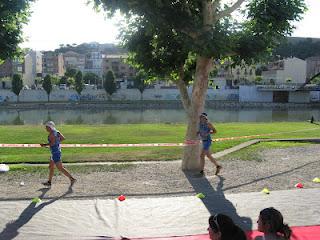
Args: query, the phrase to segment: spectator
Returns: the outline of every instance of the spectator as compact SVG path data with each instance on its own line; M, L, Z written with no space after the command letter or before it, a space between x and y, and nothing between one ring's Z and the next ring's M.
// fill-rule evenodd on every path
M217 214L213 216L210 216L209 221L209 229L208 227L209 235L211 240L246 240L246 236L243 230L235 224L231 218L226 215L222 214Z
M289 240L292 232L288 225L283 223L283 217L281 213L277 210L271 207L270 208L266 208L261 211L257 222L258 224L258 231L262 232L264 233L264 237L256 237L255 240Z

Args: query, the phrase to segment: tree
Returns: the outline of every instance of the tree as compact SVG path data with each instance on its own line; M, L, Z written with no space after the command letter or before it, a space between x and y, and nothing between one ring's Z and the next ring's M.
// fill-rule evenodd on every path
M107 93L109 101L113 99L111 97L113 93L115 93L117 88L116 89L116 84L114 75L112 71L108 71L106 75L104 77L104 88Z
M21 53L21 49L17 45L23 41L22 34L22 29L24 24L27 23L30 13L29 9L31 0L16 0L6 1L2 0L0 4L0 50L1 48L0 55L0 63L6 59L15 57L17 54Z
M52 90L53 86L52 85L52 78L50 74L49 74L45 76L42 84L43 89L46 91L48 98L48 103L50 100L50 94Z
M72 68L67 68L65 73L64 76L68 78L75 78L76 75L78 71L76 69Z
M84 88L84 84L83 80L82 73L81 71L78 71L75 76L75 89L80 96L81 94L81 93ZM81 100L81 95L80 98Z
M139 71L136 75L134 79L134 88L137 88L139 90L140 94L140 100L143 100L143 93L147 86L148 86L147 82L147 78L146 74L142 71Z
M19 96L21 89L22 91L23 85L23 81L21 77L22 76L18 74L14 74L12 80L12 89L13 93L17 96L17 100L19 103Z
M86 84L93 84L98 85L98 83L100 79L98 75L94 73L90 72L88 72L84 74L83 79Z
M59 84L67 84L68 78L66 76L62 76L61 78L60 76Z
M67 86L75 85L75 77L78 71L76 69L72 68L69 68L69 66L66 70L65 75L64 73L64 78L65 76Z
M249 63L270 55L272 50L284 37L292 32L292 22L300 19L305 7L303 0L292 1L288 0L248 0L243 8L239 8L246 0L235 0L228 3L217 0L200 0L188 1L162 0L156 1L134 0L120 0L116 1L94 0L96 7L101 7L111 16L119 9L128 18L128 25L123 28L122 40L130 53L130 57L136 68L144 70L158 76L164 75L169 76L175 81L180 91L181 99L188 118L188 125L186 135L187 140L196 141L200 113L204 110L209 74L218 63L229 60L236 64L244 60ZM199 145L193 144L185 148L182 166L183 170L199 170ZM245 21L238 22L230 15L236 10L245 15ZM190 97L187 90L188 85L192 85L192 92Z

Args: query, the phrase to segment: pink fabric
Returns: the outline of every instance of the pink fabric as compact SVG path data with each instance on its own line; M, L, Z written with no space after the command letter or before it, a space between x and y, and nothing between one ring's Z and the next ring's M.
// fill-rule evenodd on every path
M293 233L291 240L320 240L320 226L308 226L304 227L292 227ZM131 239L134 240L208 240L210 239L208 234L204 234L200 235L186 236L175 237L155 238L141 238ZM264 235L261 232L257 231L249 231L251 232L247 232L247 236L248 240L254 240L255 237Z
M306 226L304 227L292 227L293 234L291 238L291 240L320 240L320 226ZM253 239L257 236L262 236L262 233L257 231L253 231L248 233L247 234L249 240Z

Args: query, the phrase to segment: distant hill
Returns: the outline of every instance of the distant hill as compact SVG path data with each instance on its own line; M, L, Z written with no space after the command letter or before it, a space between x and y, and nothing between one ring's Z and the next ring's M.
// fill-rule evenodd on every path
M60 45L60 48L56 49L55 52L60 53L65 53L69 51L72 51L81 54L86 54L86 53L98 51L103 53L104 54L113 54L111 55L126 53L127 51L119 46L114 44L110 43L101 44L96 42L93 42L89 43L83 43L78 45L74 44L72 44Z
M320 56L320 38L304 38L292 37L288 37L287 40L280 44L280 46L273 51L273 55L276 56L278 55L284 58L289 57L296 57L301 59L305 59L309 57L316 56Z
M289 37L281 43L273 52L274 59L277 55L283 58L292 57L296 57L301 59L305 59L312 56L320 56L320 38L309 38L293 37ZM108 55L122 54L127 53L127 50L115 44L109 43L105 43L103 44L95 42L89 43L83 43L78 45L74 44L70 44L60 45L60 48L56 49L55 52L60 53L64 53L70 51L76 52L80 54L85 54L91 52L98 51Z

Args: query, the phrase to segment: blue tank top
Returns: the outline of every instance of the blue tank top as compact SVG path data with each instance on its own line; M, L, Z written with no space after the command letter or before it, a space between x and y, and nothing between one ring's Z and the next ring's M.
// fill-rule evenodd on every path
M57 131L53 130L53 134L55 138L55 144L51 146L50 144L50 149L51 153L56 153L61 152L60 141L60 133ZM50 140L48 135L48 139L49 145L50 143L51 145Z
M210 133L211 129L208 124L209 123L200 123L199 126L199 133L202 140L203 141L210 141L212 140L211 137Z

